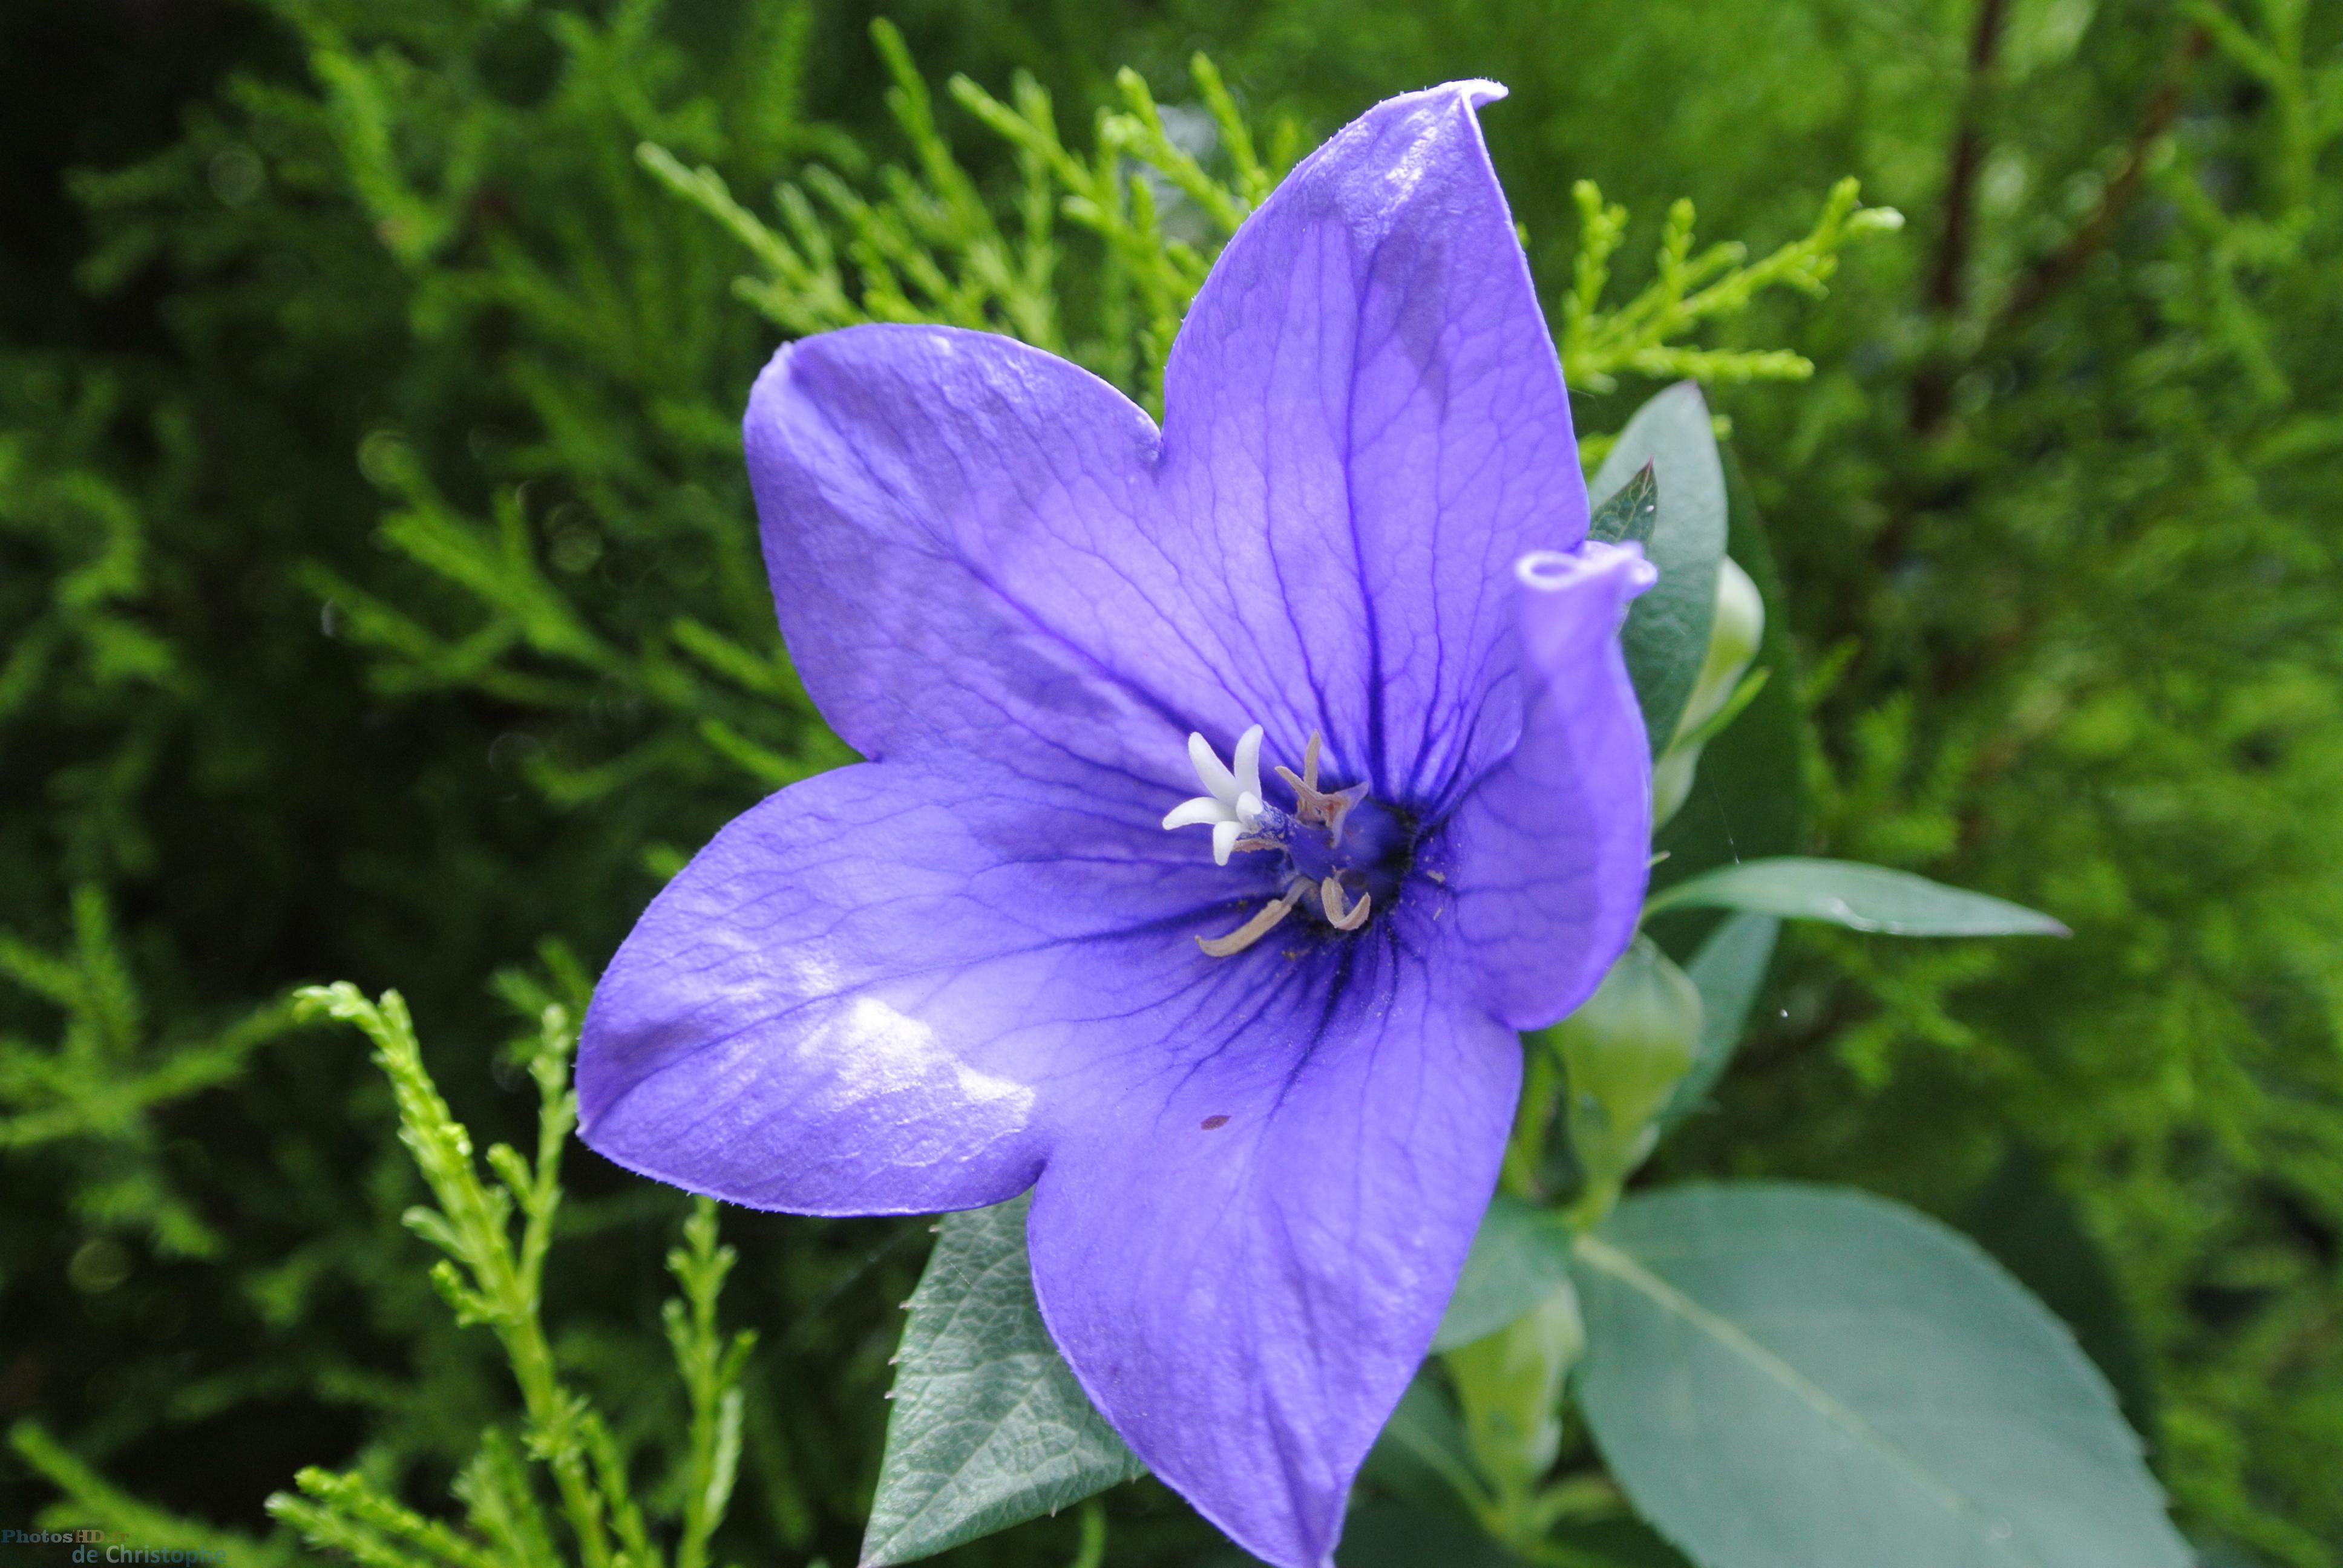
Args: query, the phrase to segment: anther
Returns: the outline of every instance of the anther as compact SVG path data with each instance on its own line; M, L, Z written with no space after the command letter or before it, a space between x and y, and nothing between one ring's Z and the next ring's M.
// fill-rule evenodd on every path
M1298 883L1280 900L1264 906L1237 930L1219 938L1194 938L1200 948L1208 957L1224 958L1244 950L1278 925L1294 907L1306 889L1307 883Z
M1368 920L1372 900L1372 891L1363 892L1356 905L1345 908L1343 889L1336 877L1329 875L1322 879L1319 889L1322 905L1329 924L1337 930L1348 931L1356 930Z

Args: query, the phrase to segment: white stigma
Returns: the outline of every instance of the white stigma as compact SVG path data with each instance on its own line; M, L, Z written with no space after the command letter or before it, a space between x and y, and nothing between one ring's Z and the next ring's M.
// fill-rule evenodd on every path
M1212 846L1215 863L1225 866L1239 839L1257 825L1263 808L1260 770L1260 754L1264 730L1261 725L1248 728L1236 742L1232 766L1224 765L1202 735L1191 733L1188 743L1189 758L1205 794L1186 800L1165 816L1161 824L1166 830L1209 823L1212 829Z

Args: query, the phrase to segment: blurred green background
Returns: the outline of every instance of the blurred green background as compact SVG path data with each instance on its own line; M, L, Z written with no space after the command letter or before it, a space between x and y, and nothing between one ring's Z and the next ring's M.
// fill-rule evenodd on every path
M517 1137L534 1113L491 974L517 964L574 995L679 858L775 783L836 757L780 667L736 437L746 387L779 333L731 290L749 254L637 163L644 139L719 171L748 206L817 163L874 196L908 156L864 5L740 1L10 0L0 11L0 1428L26 1419L128 1495L287 1553L260 1507L305 1462L353 1467L427 1505L511 1400L491 1342L450 1323L397 1215L418 1195L379 1080L348 1036L292 1026L277 998L300 980L403 988L444 1089L483 1133ZM1680 0L1636 7L1534 0L1170 0L1142 5L902 0L887 7L929 78L1038 79L1073 140L1129 64L1181 103L1192 50L1211 52L1253 123L1302 148L1392 91L1474 75L1513 88L1484 123L1550 302L1568 289L1582 176L1636 215L1615 269L1639 285L1672 200L1758 251L1802 234L1841 175L1909 222L1850 251L1826 300L1778 293L1698 341L1800 350L1813 379L1710 387L1780 569L1778 681L1807 719L1799 800L1739 790L1728 745L1704 772L1687 828L1740 848L1875 859L2040 906L2076 928L2071 943L1896 944L1800 930L1719 1105L1662 1153L1656 1175L1794 1173L1889 1191L1970 1229L2061 1311L2123 1392L2186 1528L2217 1563L2343 1564L2343 7L2298 0ZM743 1259L725 1315L757 1326L743 1483L719 1561L850 1563L884 1428L881 1393L924 1226L727 1215ZM659 1263L685 1203L578 1153L548 1305L563 1358L635 1442L681 1419L657 1332ZM1186 1562L1213 1537L1151 1483L1112 1494L1109 1563ZM1028 1524L953 1560L1057 1563L1077 1550L1073 1518ZM936 114L981 187L1006 188L1013 160L942 93ZM25 1525L58 1493L22 1454L0 1453L0 1523ZM1613 430L1654 382L1580 396L1582 428ZM1095 314L1096 266L1070 241L1059 288Z

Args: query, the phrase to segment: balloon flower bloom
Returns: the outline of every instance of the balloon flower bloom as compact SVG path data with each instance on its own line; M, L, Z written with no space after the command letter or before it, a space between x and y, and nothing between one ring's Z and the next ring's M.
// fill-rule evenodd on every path
M859 326L784 346L754 385L745 441L781 631L812 701L864 761L789 786L727 826L653 901L602 979L585 1026L578 1080L586 1141L624 1167L732 1203L815 1215L913 1214L994 1204L1031 1189L1028 1239L1040 1311L1083 1389L1145 1463L1247 1549L1290 1568L1328 1562L1353 1475L1424 1354L1495 1182L1519 1089L1522 1031L1570 1012L1632 939L1650 853L1649 751L1617 636L1629 602L1654 577L1637 548L1594 542L1564 379L1474 112L1502 88L1462 82L1382 103L1301 164L1233 236L1198 294L1167 361L1162 423L1079 367L1000 336L920 326Z

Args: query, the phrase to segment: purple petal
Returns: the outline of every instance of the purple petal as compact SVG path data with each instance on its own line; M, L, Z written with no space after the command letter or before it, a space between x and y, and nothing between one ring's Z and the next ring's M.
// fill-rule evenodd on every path
M1334 777L1372 779L1380 797L1420 803L1436 798L1508 742L1518 713L1512 699L1509 565L1525 549L1570 547L1584 537L1588 510L1564 380L1473 109L1503 89L1470 81L1392 99L1370 110L1299 166L1230 242L1193 304L1172 354L1166 378L1165 485L1180 556L1222 563L1222 578L1193 585L1259 669L1279 682L1253 710L1277 739L1322 729Z
M977 758L1028 773L1168 792L1159 810L1190 792L1184 745L1190 728L1209 728L1223 746L1245 724L1212 674L1222 651L1199 627L1179 581L1183 568L1156 544L1155 429L1143 412L1098 378L1049 354L990 335L939 327L873 326L830 333L783 347L757 382L745 424L748 456L783 635L808 691L842 739L872 759Z
M1553 1023L1584 1000L1633 936L1647 878L1651 828L1649 747L1617 634L1629 604L1655 577L1638 547L1588 542L1571 552L1543 552L1525 557L1513 575L1525 697L1523 731L1513 753L1473 785L1443 833L1457 933L1486 978L1486 1004L1509 1025L1524 1030Z
M1094 1402L1151 1469L1249 1551L1286 1568L1320 1568L1337 1540L1349 1483L1424 1355L1493 1189L1518 1087L1522 1054L1514 1036L1479 1010L1453 957L1414 950L1401 922L1384 921L1349 946L1292 960L1256 950L1226 962L1254 987L1243 1027L1200 1031L1145 1079L1105 1079L1110 1091L1071 1117L1038 1187L1028 1227L1037 1292L1052 1335Z
M1031 1185L1047 1152L1052 1085L1134 1056L1152 1061L1167 1034L1211 1010L1235 974L1202 958L1191 937L1240 922L1237 900L1263 897L1266 869L1218 869L1139 812L1119 814L1004 775L967 773L949 780L890 763L847 768L789 788L732 822L655 900L602 977L585 1022L578 1071L584 1138L598 1152L646 1175L748 1205L815 1213L928 1212L1001 1201Z
M748 451L783 632L809 693L844 739L872 759L969 755L1060 779L1112 777L1185 795L1184 733L1198 729L1222 749L1252 721L1267 726L1272 758L1294 763L1311 730L1323 731L1330 777L1374 779L1385 799L1416 801L1443 792L1509 741L1517 715L1503 571L1524 548L1573 545L1585 531L1586 505L1560 370L1473 112L1499 88L1465 83L1381 104L1302 164L1235 236L1199 294L1171 358L1165 434L1105 383L1048 354L983 334L916 326L854 327L785 347L758 382L745 424Z

